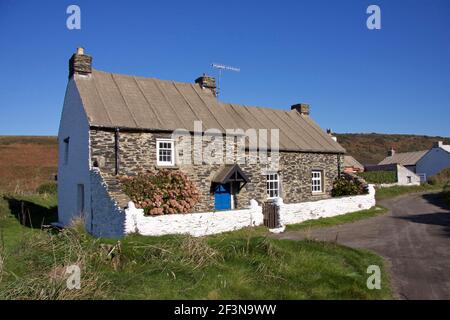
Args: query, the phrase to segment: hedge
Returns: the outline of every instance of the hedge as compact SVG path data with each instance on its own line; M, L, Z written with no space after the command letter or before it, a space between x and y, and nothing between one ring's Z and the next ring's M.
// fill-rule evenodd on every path
M367 172L362 172L357 174L362 177L367 183L378 184L383 184L396 183L397 181L397 175L395 171L371 171Z

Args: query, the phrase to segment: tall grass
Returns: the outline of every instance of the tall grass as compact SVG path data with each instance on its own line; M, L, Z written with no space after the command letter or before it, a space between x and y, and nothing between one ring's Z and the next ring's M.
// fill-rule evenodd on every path
M38 299L42 300L75 299L93 299L105 297L104 289L107 283L99 274L102 259L99 254L98 243L78 227L81 223L77 222L72 226L56 234L44 232L34 232L23 238L14 254L14 261L4 267L9 281L5 281L0 291L0 299ZM67 267L73 265L80 266L82 277L81 289L68 289L67 284L67 277L66 273ZM26 265L19 268L15 268L14 263L26 263ZM8 265L12 270L8 272ZM13 271L13 269L17 269L17 273Z
M110 239L96 239L87 234L81 221L77 221L71 226L58 233L21 226L14 216L6 214L9 222L5 224L7 232L7 255L2 254L4 260L0 285L0 299L224 299L382 299L391 297L388 279L384 275L381 292L368 290L366 286L366 267L372 264L383 266L383 259L371 253L347 248L335 244L306 241L279 240L266 237L266 230L262 227L246 229L212 236L196 238L184 235L156 237L130 235L119 241ZM66 284L67 279L66 268L74 264L81 268L81 288L70 290ZM27 201L51 207L50 198L45 200L43 195L36 195L34 199L27 197ZM0 205L0 212L6 210Z

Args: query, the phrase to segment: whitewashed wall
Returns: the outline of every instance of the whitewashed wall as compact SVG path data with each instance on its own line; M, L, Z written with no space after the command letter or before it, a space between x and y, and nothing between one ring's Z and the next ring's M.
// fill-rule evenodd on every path
M92 192L90 202L91 200L92 212L92 218L88 221L86 221L87 227L91 234L97 237L114 238L121 238L125 233L125 220L126 216L124 210L120 208L114 200L109 195L106 183L104 181L98 168L92 168L90 175L91 185L90 189Z
M87 117L82 104L81 99L73 78L69 82L67 86L62 114L59 128L58 139L58 216L59 222L63 225L67 225L74 219L81 216L78 211L77 196L77 184L83 184L85 193L85 219L87 227L90 225L90 204L89 147L89 126ZM70 136L68 160L67 164L64 163L64 144L63 140Z
M246 227L259 225L263 224L263 219L262 208L252 199L251 208L244 210L239 210L184 214L177 214L157 216L144 216L143 210L135 208L134 204L131 201L128 209L125 209L125 230L126 234L137 233L144 235L155 236L170 234L189 234L193 236L201 236L236 230ZM280 220L283 225L298 223L302 222L306 220L335 216L361 210L368 209L375 205L375 190L372 184L369 187L369 194L356 196L336 198L316 201L291 204L280 204Z
M398 181L397 185L420 185L420 177L416 174L408 169L401 165L397 165L397 173ZM408 183L408 177L411 177L411 183Z
M280 216L281 224L284 225L299 223L308 220L329 217L335 216L357 211L368 209L374 206L376 202L375 199L375 189L373 185L369 185L369 194L365 195L352 196L346 197L334 198L316 201L291 204L281 204L280 211Z
M144 209L137 209L131 201L127 210L125 210L126 216L126 222L125 227L126 233L138 233L144 235L158 236L169 234L189 234L193 236L201 236L237 230L247 227L261 225L263 222L262 208L253 200L250 209L186 214L176 214L156 216L144 216Z

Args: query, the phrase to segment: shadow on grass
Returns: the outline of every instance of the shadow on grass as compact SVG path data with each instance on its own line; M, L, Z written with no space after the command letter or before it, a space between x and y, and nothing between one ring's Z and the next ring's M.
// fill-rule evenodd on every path
M5 197L5 199L8 203L10 210L11 214L19 221L19 223L27 227L37 229L41 229L43 225L48 225L53 222L58 222L57 207L55 206L48 208L29 201L12 198Z

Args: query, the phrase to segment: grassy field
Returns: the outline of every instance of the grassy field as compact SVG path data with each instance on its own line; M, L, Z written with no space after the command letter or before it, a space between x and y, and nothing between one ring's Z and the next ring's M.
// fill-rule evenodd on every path
M0 137L0 299L353 299L392 299L387 273L383 271L382 290L368 290L366 286L367 267L373 264L383 266L382 258L367 251L350 249L333 243L281 240L268 237L266 229L261 227L200 238L185 236L145 237L134 235L118 241L107 239L94 239L81 228L79 223L59 233L42 230L41 226L57 220L56 195L46 194L35 195L35 189L42 184L53 180L57 162L57 146L55 137ZM322 227L345 223L386 213L383 207L376 207L371 209L336 217L308 221L297 225L289 226L287 230ZM443 190L441 184L416 187L395 187L378 190L377 195L378 200L413 192ZM82 272L82 290L68 290L65 285L65 268L73 264L80 265ZM378 138L364 135L361 139ZM447 185L447 196L450 191Z
M268 237L265 229L261 227L200 238L185 236L145 237L135 235L127 237L120 241L93 238L76 225L59 233L53 233L41 230L37 224L31 226L29 221L41 221L45 224L54 219L56 200L52 195L27 196L3 198L0 202L0 265L0 299L385 299L392 298L386 272L382 272L382 290L370 290L366 288L367 267L372 264L383 266L383 260L376 255L366 251L347 248L336 244L310 241L279 240ZM65 286L65 266L78 263L82 269L81 290L68 290ZM36 219L22 218L36 214Z
M32 192L42 183L54 180L54 177L57 172L57 142L56 137L52 137L0 136L0 192L25 193Z

